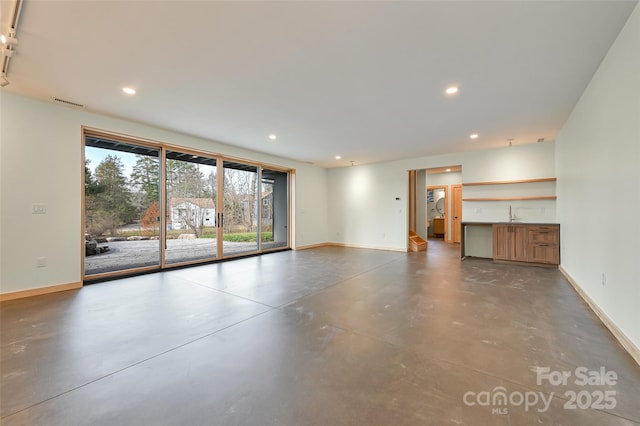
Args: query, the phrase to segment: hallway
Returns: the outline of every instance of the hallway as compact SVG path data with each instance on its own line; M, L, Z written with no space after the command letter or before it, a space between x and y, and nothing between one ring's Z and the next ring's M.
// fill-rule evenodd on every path
M407 253L331 247L284 252L94 284L77 290L1 303L1 413L3 425L383 425L505 424L622 425L640 424L640 369L557 270L500 264L480 259L459 260L459 246L430 240L427 252ZM601 371L601 367L617 376L615 383L580 385L577 373ZM566 384L553 384L553 372L571 372ZM590 409L607 390L609 409ZM508 398L503 405L495 396L502 391ZM543 378L538 367L551 374Z

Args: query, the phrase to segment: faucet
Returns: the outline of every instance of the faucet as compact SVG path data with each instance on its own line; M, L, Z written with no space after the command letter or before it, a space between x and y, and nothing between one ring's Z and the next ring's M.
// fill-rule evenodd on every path
M512 223L514 219L514 217L512 213L512 208L511 204L509 204L508 209L509 218L509 222Z

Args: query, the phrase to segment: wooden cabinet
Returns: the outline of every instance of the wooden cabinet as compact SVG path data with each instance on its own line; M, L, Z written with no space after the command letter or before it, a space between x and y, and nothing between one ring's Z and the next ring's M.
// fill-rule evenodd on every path
M493 224L493 259L498 260L523 261L528 261L527 232L526 225L498 224Z
M559 225L504 224L493 224L493 259L497 260L557 265L559 264Z
M511 260L512 246L513 240L509 225L495 224L493 227L493 260Z
M433 233L437 236L444 236L445 232L445 225L444 218L434 218L433 221Z
M530 225L528 230L529 258L530 262L550 264L559 264L559 227L556 225L551 226L545 225L536 226Z

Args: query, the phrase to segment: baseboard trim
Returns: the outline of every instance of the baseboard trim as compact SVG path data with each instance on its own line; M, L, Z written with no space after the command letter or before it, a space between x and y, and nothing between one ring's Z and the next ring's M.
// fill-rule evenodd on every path
M354 244L343 243L335 242L325 242L321 243L301 246L297 246L294 250L304 250L316 248L327 247L357 248L364 249L380 250L385 251L403 252L405 253L409 251L409 248L404 249L385 247L374 246Z
M378 250L388 251L401 252L408 252L408 247L403 249L399 248L383 247L378 246L374 246L355 244L342 243L334 242L329 242L325 245L334 247L355 248L367 249Z
M296 245L295 250L305 250L309 249L325 247L329 244L325 242L325 243L310 244L310 245L297 246Z
M584 291L564 268L560 264L559 270L568 281L574 289L587 304L605 326L614 336L618 341L631 356L635 360L638 365L640 365L640 350L613 322Z
M78 289L82 287L82 282L78 282L74 283L70 283L37 288L6 293L0 294L0 302L47 294L51 293L71 290Z

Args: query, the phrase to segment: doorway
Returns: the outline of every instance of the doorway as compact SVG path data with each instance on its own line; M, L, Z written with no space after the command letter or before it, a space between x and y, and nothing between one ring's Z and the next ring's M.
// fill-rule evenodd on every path
M428 232L428 239L440 239L448 243L460 242L460 225L462 221L462 165L452 165L426 169L426 192L427 196L426 205Z
M427 231L428 238L438 238L444 240L448 240L448 186L427 186Z

